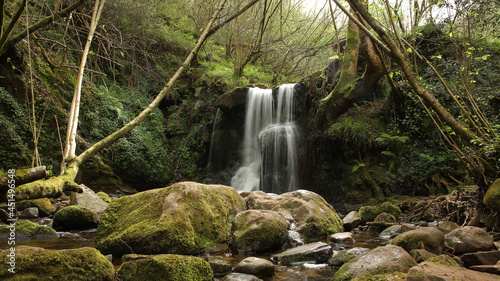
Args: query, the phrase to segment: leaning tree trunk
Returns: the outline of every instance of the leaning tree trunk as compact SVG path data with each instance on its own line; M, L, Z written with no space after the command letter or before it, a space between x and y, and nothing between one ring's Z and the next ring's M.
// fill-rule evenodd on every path
M45 197L56 197L65 192L74 191L81 192L74 180L82 163L121 138L140 124L144 119L148 117L170 91L177 80L186 68L190 65L191 61L195 58L197 53L208 37L223 26L220 24L211 28L225 4L226 0L222 0L210 19L195 45L183 63L160 92L147 108L126 125L100 141L96 143L79 155L70 160L63 174L57 177L53 177L47 180L41 180L19 186L16 189L16 198L20 199L31 199ZM238 11L238 15L247 10L250 6L247 5L245 8ZM260 0L253 0L252 5L258 2ZM230 22L230 20L225 20L224 24ZM232 16L231 20L237 17Z

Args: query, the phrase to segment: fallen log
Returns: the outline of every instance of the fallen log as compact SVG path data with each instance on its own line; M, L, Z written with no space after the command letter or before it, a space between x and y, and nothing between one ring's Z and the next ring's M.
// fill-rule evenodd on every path
M44 179L48 174L45 166L40 166L32 168L24 169L19 169L15 170L14 178L16 186L20 185L35 181L40 179ZM0 178L0 189L8 189L9 173L4 173Z

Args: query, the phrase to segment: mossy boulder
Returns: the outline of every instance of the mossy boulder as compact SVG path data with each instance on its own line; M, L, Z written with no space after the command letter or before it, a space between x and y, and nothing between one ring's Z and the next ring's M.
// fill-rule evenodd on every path
M107 193L100 191L101 192L97 192L96 195L100 197L103 201L107 203L111 203L111 199Z
M247 210L237 215L233 229L233 233L232 246L235 250L247 252L250 251L263 251L276 249L282 247L287 240L287 231L289 224L281 215L276 212L267 210Z
M445 237L445 241L447 245L454 249L454 254L461 254L474 252L481 251L485 251L490 250L494 248L493 237L484 230L480 228L471 226L466 226L454 230L448 233Z
M57 238L58 236L56 232L53 228L47 226L43 226L26 220L18 220L13 227L12 224L8 225L4 225L0 226L0 239L6 240L10 237L11 229L15 228L16 237L15 235L16 240L28 239L32 239L32 238L36 239Z
M208 262L201 258L191 256L187 256L167 254L150 256L142 255L128 255L124 256L122 265L119 267L118 273L123 279L128 281L141 280L172 281L213 281L213 272Z
M383 222L392 223L396 223L397 221L395 216L384 212L380 214L375 218L374 222Z
M370 250L367 248L356 247L348 250L344 250L334 253L333 253L332 257L328 259L328 264L335 267L340 267L344 264L355 258L364 254Z
M16 202L16 207L18 211L19 211L23 210L27 208L34 207L38 208L40 216L48 216L52 214L56 209L48 198L39 198L41 199L25 200Z
M384 202L382 205L378 206L364 206L359 209L358 214L360 215L362 224L363 223L370 222L375 220L377 216L383 213L387 213L395 217L396 218L398 218L401 212L401 210L396 206L388 202Z
M0 251L0 261L3 266L0 267L0 280L37 280L80 281L100 281L113 280L115 270L111 262L98 251L93 248L84 248L64 250L50 250L36 247L16 246L15 275L8 271L7 265L9 250Z
M443 251L444 247L444 234L435 227L426 227L402 233L394 238L391 242L392 245L396 245L401 247L409 252L414 249L424 249L434 254L439 255Z
M332 279L332 281L345 281L365 275L368 276L398 272L406 273L411 268L417 264L410 255L402 248L397 246L389 245L382 247L378 247L361 256L355 258L343 265L335 274Z
M98 217L96 213L89 209L85 207L77 206L69 206L64 208L59 211L54 215L53 224L53 229L70 230L82 230L87 229L96 228L98 224Z
M496 211L500 211L500 179L497 179L490 187L487 191L483 199L484 204L488 207Z
M123 197L113 200L101 218L95 240L98 249L105 253L120 256L131 252L143 254L199 254L205 252L217 252L225 249L231 240L231 230L236 214L245 210L246 206L243 199L233 187L219 185L208 185L192 182L181 182L164 188L154 189Z
M460 267L460 265L451 257L447 255L441 255L433 257L432 257L424 261L427 262L432 262L438 264L447 265L456 267Z

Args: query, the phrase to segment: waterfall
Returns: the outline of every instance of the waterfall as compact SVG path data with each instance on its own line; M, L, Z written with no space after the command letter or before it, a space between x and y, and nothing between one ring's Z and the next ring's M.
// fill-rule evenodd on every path
M297 130L293 120L294 109L293 90L295 84L286 84L279 87L275 104L273 97L273 93L271 89L250 88L247 97L242 155L243 163L231 180L231 185L239 191L263 190L267 192L280 193L287 192L297 188L297 165L296 146Z

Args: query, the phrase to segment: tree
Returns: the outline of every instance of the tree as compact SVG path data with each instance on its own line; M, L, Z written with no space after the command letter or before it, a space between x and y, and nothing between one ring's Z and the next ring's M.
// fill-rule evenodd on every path
M196 56L201 47L211 34L222 27L224 25L219 25L213 26L225 4L226 0L221 0L204 29L197 42L185 60L165 86L151 103L131 121L118 130L93 145L69 161L63 174L57 177L53 177L49 179L36 181L16 187L16 198L20 200L47 197L55 197L60 196L63 192L76 191L82 192L74 181L82 163L86 161L99 152L124 136L136 127L152 113L153 111L170 92L176 81L190 64ZM226 24L246 10L241 8L230 20L222 22ZM252 6L260 0L252 0Z

